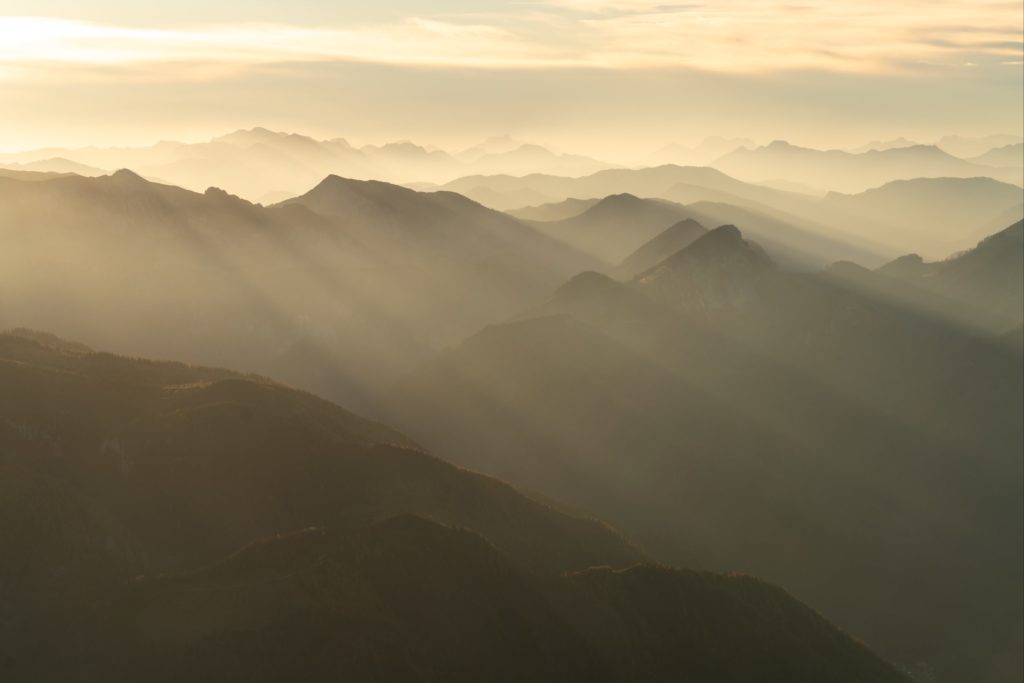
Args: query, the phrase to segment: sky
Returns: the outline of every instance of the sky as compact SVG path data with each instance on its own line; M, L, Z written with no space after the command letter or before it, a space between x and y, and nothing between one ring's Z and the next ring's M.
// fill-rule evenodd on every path
M141 2L134 0L0 0L0 151L55 146L148 144L160 139L201 140L239 128L262 126L366 144L402 139L457 148L495 134L511 134L571 151L625 158L674 142L693 144L709 134L835 147L900 136L929 142L945 134L1021 133L1024 109L1024 5L1018 0L724 0L683 2L641 0L403 0L376 3L314 0L250 0L244 4L189 0Z

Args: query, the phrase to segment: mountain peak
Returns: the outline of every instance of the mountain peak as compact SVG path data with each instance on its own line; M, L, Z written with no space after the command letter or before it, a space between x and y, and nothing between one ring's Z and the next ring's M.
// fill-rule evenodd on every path
M112 180L120 184L147 184L146 180L136 173L126 168L122 168L107 176Z
M607 196L598 202L597 206L622 206L631 205L642 200L640 198L630 193L626 193L624 192Z
M708 232L699 222L691 218L685 218L675 223L640 247L621 262L614 272L615 276L621 279L630 279L638 274L648 270L690 245L696 240Z
M718 250L726 248L741 248L746 243L739 228L731 224L726 224L713 229L693 243L689 249L694 252L703 251L709 252L712 250Z
M741 231L735 225L727 224L718 227L708 232L665 262L678 260L677 264L700 262L706 265L714 263L741 259L751 266L759 268L772 267L772 261L760 246L743 238Z
M679 309L706 312L713 309L738 309L748 307L759 295L759 281L775 268L772 261L760 246L743 238L739 229L733 225L723 225L698 238L690 245L635 278L635 285L656 299Z
M576 297L582 295L588 295L615 286L616 282L606 275L595 271L584 271L574 276L560 287L558 289L555 294L556 297Z

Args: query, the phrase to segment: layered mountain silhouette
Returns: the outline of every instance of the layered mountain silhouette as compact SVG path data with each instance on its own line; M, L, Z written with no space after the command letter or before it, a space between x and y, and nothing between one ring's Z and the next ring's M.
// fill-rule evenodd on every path
M581 175L611 167L607 163L579 155L560 154L538 145L521 143L497 147L484 143L482 153L454 155L443 150L425 147L408 141L358 147L341 138L322 140L303 135L255 128L233 132L202 143L161 142L153 146L130 148L47 149L0 155L0 163L17 169L74 172L83 175L101 175L99 169L131 168L146 177L156 178L198 191L210 186L222 187L253 201L279 193L298 194L329 174L339 174L355 178L388 180L393 182L442 181L472 173L523 173L540 172Z
M982 164L997 167L1019 167L1024 166L1024 142L1017 142L992 149L985 153L969 160L973 163Z
M546 233L606 263L616 263L673 224L684 214L684 207L660 200L642 199L630 194L624 193L606 197L576 216L557 221L534 224Z
M778 582L908 669L941 681L1003 681L1020 669L1020 613L1020 601L1021 541L1022 359L1001 333L981 336L913 304L917 298L892 299L832 271L788 273L732 226L717 227L625 284L596 273L579 274L527 315L481 331L401 384L392 399L393 419L407 431L458 461L601 514L655 553L682 564L720 570L743 570Z
M984 236L1020 219L1024 213L1020 186L986 178L919 178L896 181L854 195L785 190L760 184L744 183L711 168L665 166L646 169L615 169L577 178L536 175L522 176L471 176L448 183L444 187L532 221L553 222L577 217L600 198L623 193L685 205L693 211L678 217L691 217L706 225L734 223L742 226L780 260L790 265L818 268L837 260L851 260L873 268L909 251L918 251L930 259L942 258L950 252L971 248ZM716 208L703 217L696 209L711 206Z
M826 205L849 216L849 220L862 220L889 227L890 231L900 234L901 243L928 244L930 257L969 247L987 235L983 231L996 219L1001 222L997 229L1024 217L1024 191L1019 187L986 178L918 178L911 180L895 181L855 195L831 193L823 199Z
M688 218L676 223L644 244L626 258L610 273L618 279L630 279L640 273L657 265L672 255L682 250L706 232L705 228L695 220Z
M213 188L202 194L149 182L128 170L100 178L58 177L29 182L0 178L0 230L6 245L2 255L0 324L50 329L127 353L181 358L189 361L255 369L364 408L371 396L435 349L497 318L506 318L574 273L592 266L593 260L517 221L452 193L419 193L394 185L329 177L308 193L274 207L261 207Z
M940 295L947 300L961 305L953 311L969 319L972 313L987 320L987 327L1008 329L1019 324L1024 318L1024 222L1019 222L983 240L973 249L940 262L925 262L920 256L913 254L899 258L879 269L879 273Z
M665 165L656 167L636 169L610 169L579 177L569 177L546 174L531 174L519 177L508 175L476 175L463 177L445 184L442 189L451 190L503 210L573 198L605 197L610 195L627 193L643 197L662 197L679 186L702 189L705 194L700 197L716 201L724 195L760 203L795 201L804 200L802 196L740 181L712 168L691 166ZM522 204L516 203L516 197L527 192L546 199ZM500 204L490 204L483 195L510 198Z
M17 163L5 164L0 167L7 170L49 173L74 174L85 176L93 176L106 175L108 171L61 158L44 159L22 164Z
M752 147L756 145L752 140L745 138L737 138L729 139L719 136L711 136L703 140L698 144L691 147L675 143L667 145L656 152L648 161L650 165L671 164L683 164L706 165L726 154L741 147Z
M1023 142L1024 138L1020 135L1002 134L995 134L984 136L976 136L946 135L936 142L937 146L951 154L963 158L969 158L976 157L994 149Z
M881 143L863 154L778 146L730 153L754 156L739 179L714 168L673 166L620 170L502 136L455 154L407 141L366 146L252 128L196 145L166 142L148 148L53 150L1 158L0 214L0 328L44 328L81 343L23 330L0 338L0 544L7 562L0 563L0 678L16 680L282 680L296 675L307 680L902 680L872 650L922 681L1000 683L1021 677L1024 406L1022 191L1000 160L1019 139L946 140L951 149ZM210 366L258 372L342 403L379 424L271 380ZM136 357L178 358L191 366L94 353L90 346ZM774 156L794 160L791 174L774 172Z
M790 180L842 192L858 192L895 180L925 177L988 177L1020 186L1024 177L1020 168L994 168L988 164L973 163L949 154L937 146L921 145L853 153L840 150L819 150L795 146L783 141L776 141L766 146L755 148L744 148L731 152L715 161L712 166L738 178L753 181L780 179Z
M522 220L531 221L559 221L577 216L599 202L601 198L579 199L574 197L557 202L551 202L534 206L529 206L510 210L506 213Z
M691 220L705 225L740 224L765 245L774 256L784 263L805 268L819 268L839 258L865 260L870 263L884 262L871 247L860 245L855 238L845 239L841 233L823 231L809 220L757 203L733 197L726 202L696 201L686 204L659 198L640 198L630 194L617 194L595 201L566 200L552 205L546 213L568 212L585 206L581 212L561 220L538 220L529 222L537 229L611 266L618 264L644 244L680 220ZM678 197L679 185L666 192L669 196Z
M322 400L257 377L208 368L116 357L44 334L23 332L0 334L0 460L5 560L0 566L4 619L0 624L0 671L11 680L87 679L119 680L338 680L625 680L709 677L729 681L763 681L766 675L792 681L905 681L904 676L784 592L754 579L644 566L615 570L643 558L636 549L594 520L567 515L523 496L505 484L447 465L381 424L368 422Z
M883 140L875 140L856 148L850 149L849 151L856 154L872 151L879 151L917 146L919 143L901 136L893 139Z

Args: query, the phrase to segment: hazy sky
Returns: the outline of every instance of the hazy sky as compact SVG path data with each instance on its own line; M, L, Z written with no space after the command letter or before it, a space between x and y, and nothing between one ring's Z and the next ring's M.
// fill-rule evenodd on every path
M52 144L138 144L163 139L198 140L236 128L260 125L364 143L402 138L455 147L493 134L508 133L576 151L623 157L674 141L691 142L712 134L841 146L899 134L928 141L945 133L1020 132L1024 115L1024 9L1020 0L834 0L662 2L647 0L405 0L375 3L286 0L140 2L136 0L0 0L0 149L9 150Z

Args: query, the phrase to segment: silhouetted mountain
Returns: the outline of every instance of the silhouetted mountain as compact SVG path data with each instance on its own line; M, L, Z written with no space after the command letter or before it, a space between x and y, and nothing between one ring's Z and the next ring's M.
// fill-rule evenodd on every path
M542 168L547 173L571 175L583 175L613 167L609 164L580 155L558 154L538 145L524 144L514 149L497 153L484 154L473 162L473 169L480 173L526 173L535 172Z
M84 176L93 176L106 175L107 171L61 158L39 160L22 164L6 164L2 167L9 170L15 170L50 173L69 174L71 173Z
M510 195L527 191L548 197L549 203L575 197L604 197L609 195L626 193L644 197L665 197L667 193L681 185L690 188L702 188L707 195L697 196L695 189L691 189L690 202L700 199L719 200L724 195L749 201L782 205L791 201L804 202L805 197L739 181L715 169L703 167L666 165L651 168L635 169L609 169L582 177L565 177L546 174L533 174L517 177L504 175L463 177L445 184L442 189L454 191L486 203L477 193L484 189L498 196ZM507 211L531 204L507 205L493 207Z
M507 211L508 214L521 220L530 221L558 221L578 216L601 200L598 198L584 199L570 198L561 201L534 206L529 206Z
M989 150L985 154L969 159L972 163L987 165L995 167L1019 167L1024 166L1024 143L1018 142Z
M966 158L976 157L996 148L1023 142L1024 138L1019 135L996 134L987 136L973 137L968 137L956 135L944 136L935 145L955 156Z
M958 177L962 178L987 177L1017 184L1022 184L1022 171L1013 169L997 169L990 166L972 163L953 156L935 146L926 145L869 151L858 154L837 150L824 151L795 146L783 141L775 141L769 145L754 149L742 148L726 155L714 162L713 166L735 177L753 182L772 179L784 179L813 185L830 190L845 192L859 192L891 181L924 177Z
M827 191L816 187L801 183L786 180L772 179L773 180L760 181L760 185L786 192L809 195L809 196L819 198L827 194Z
M101 178L61 177L35 182L0 179L0 234L6 245L0 256L0 325L50 329L126 353L169 357L259 371L365 408L374 394L436 349L495 319L511 315L574 273L593 266L593 261L510 217L485 208L453 193L420 194L394 185L329 178L307 194L278 206L262 207L214 189L201 194L146 181L128 170Z
M540 230L606 263L616 263L662 232L685 215L685 209L681 206L660 200L643 199L625 193L606 197L578 215L559 221L532 223Z
M648 161L651 165L670 164L682 164L705 165L730 152L741 147L752 147L756 145L751 139L743 138L727 139L720 136L711 136L703 140L697 145L689 147L675 143L667 145L654 154Z
M281 680L489 680L678 680L695 676L742 682L775 677L789 681L906 681L887 664L781 590L750 578L647 567L618 571L605 567L557 577L565 569L629 564L641 556L599 523L562 514L524 497L506 485L435 460L386 426L366 421L319 399L257 377L173 363L133 360L95 352L43 333L0 334L0 505L5 562L0 565L0 595L6 608L0 628L0 672L13 680Z
M17 180L28 181L49 180L69 174L64 174L49 172L30 171L20 170L14 170L7 168L0 168L0 178L7 178Z
M343 139L319 140L303 135L273 131L258 127L234 132L200 143L162 142L148 147L124 148L44 149L12 154L0 154L0 164L47 164L51 167L27 170L60 170L92 175L105 173L96 168L131 168L147 177L156 178L198 191L210 186L222 187L253 200L260 200L271 193L298 194L327 175L340 174L353 178L385 180L395 182L443 182L472 173L520 173L542 172L580 175L607 168L611 165L584 156L555 153L541 146L518 143L512 148L494 144L480 154L453 156L447 152L406 141L356 147Z
M684 219L673 225L643 245L624 260L612 271L612 275L619 279L630 279L636 275L651 268L682 249L707 232L698 222L688 218Z
M816 223L812 218L796 215L743 201L739 204L714 202L697 202L686 206L688 215L705 225L718 225L733 224L739 226L767 250L773 258L789 267L805 270L819 268L834 259L837 255L870 263L879 262L880 248L865 241L863 237L824 222ZM829 229L822 229L822 224L829 225Z
M852 216L814 195L784 191L767 186L741 182L711 168L664 166L655 168L610 170L579 178L532 175L517 178L508 176L471 176L448 183L444 188L462 193L488 205L507 210L520 206L514 199L526 193L544 196L547 202L556 202L572 197L592 197L626 193L641 197L665 199L694 208L696 204L715 204L719 209L704 216L692 211L678 217L691 217L705 225L734 223L749 231L772 253L786 262L818 267L842 259L860 261L872 266L880 265L906 249L907 239L898 240L891 225ZM908 234L922 234L925 230L924 221L912 220L906 228Z
M960 249L984 237L985 226L997 217L1003 220L1020 205L1024 192L1021 188L986 178L919 178L913 180L897 181L854 195L831 193L825 198L825 204L852 217L889 226L892 231L902 235L901 242L927 244L929 255L944 254Z
M1019 324L1024 318L1024 222L1017 223L981 241L976 248L939 262L925 262L917 255L904 256L880 268L878 272L939 294L953 302L966 306L966 310L951 312L965 318L972 312L987 314L991 320L987 321L987 327L1008 329Z
M876 140L868 143L860 147L848 150L852 153L858 154L870 151L882 151L892 149L917 146L921 144L913 141L901 136L897 138L888 140Z
M686 247L652 268L636 276L636 287L651 298L683 311L700 314L722 308L741 310L757 299L760 280L768 273L774 272L771 260L759 245L743 239L739 230L733 225L724 225L702 235Z
M461 159L468 162L472 162L487 154L499 154L513 151L524 145L523 141L514 138L508 134L492 136L474 146L460 152L456 156Z
M719 681L848 681L883 683L909 680L782 591L750 578L644 567L620 571L596 569L548 581L522 572L478 537L412 517L400 517L351 533L312 529L255 543L220 564L190 576L136 581L114 618L83 638L92 648L76 661L47 660L42 668L117 680L278 680L284 677L321 682L351 676L374 681L568 681L682 680L711 677Z
M872 273L853 264L821 274L785 272L730 225L711 231L627 284L591 272L574 278L530 314L475 335L402 383L391 398L392 419L410 433L458 461L602 515L651 550L674 562L716 570L742 570L778 582L878 650L920 674L944 682L1004 679L988 672L995 661L1020 662L1022 540L1023 358L1003 340L968 333L946 321L852 283L850 271Z
M645 237L649 240L679 220L692 219L704 225L737 224L762 243L775 258L786 264L803 268L819 268L832 261L839 255L847 259L863 260L874 265L885 262L871 248L856 246L856 238L846 239L838 230L824 231L810 221L767 206L725 193L702 193L711 196L726 195L727 202L696 201L685 206L673 201L681 196L684 202L696 195L682 185L675 185L664 193L672 202L657 198L640 199L632 195L613 195L593 204L587 210L563 220L530 222L538 229L610 264L620 261L639 246Z
M117 552L132 550L135 571L163 573L200 567L257 538L315 525L349 527L401 513L411 513L476 530L524 566L548 573L598 564L626 565L641 556L617 536L593 521L570 517L527 499L505 484L452 467L422 451L405 437L380 424L365 420L325 401L259 377L175 363L133 360L100 353L45 335L18 333L0 335L4 453L19 468L55 477L102 510L106 519L131 540Z

